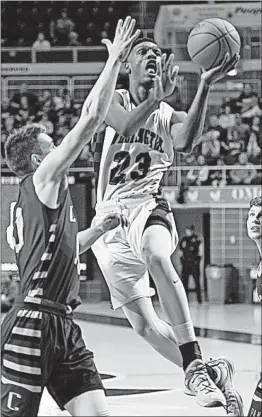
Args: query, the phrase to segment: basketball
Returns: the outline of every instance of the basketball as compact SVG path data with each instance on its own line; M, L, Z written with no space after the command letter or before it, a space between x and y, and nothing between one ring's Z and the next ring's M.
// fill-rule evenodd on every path
M220 65L223 60L226 53L228 52L230 57L231 58L240 51L241 42L240 37L235 27L228 21L218 18L210 18L204 20L195 26L189 35L187 45L189 55L193 62L194 62L200 67L206 70Z

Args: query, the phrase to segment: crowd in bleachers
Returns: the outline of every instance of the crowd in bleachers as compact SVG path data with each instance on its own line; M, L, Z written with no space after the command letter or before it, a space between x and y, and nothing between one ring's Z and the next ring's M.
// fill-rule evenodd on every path
M71 128L75 125L80 115L81 109L81 104L75 102L66 89L60 88L56 93L52 94L50 90L44 90L39 96L28 90L27 86L24 82L20 87L19 91L15 92L11 98L3 98L1 105L1 144L2 166L5 166L4 143L7 137L14 128L18 128L24 125L35 122L44 125L48 134L54 139L54 143L58 145ZM77 166L92 166L91 155L89 151L89 146L88 149L84 149L74 165Z
M61 2L39 1L2 1L1 40L2 47L14 46L25 47L32 47L38 50L48 50L54 46L83 46L100 45L103 38L113 36L117 20L122 17L126 16L129 2L103 1L65 1Z
M180 161L181 165L193 166L188 171L184 172L183 179L186 185L212 185L216 186L221 185L226 181L227 184L261 184L261 170L254 169L253 165L261 165L262 159L262 109L261 100L256 91L252 91L251 84L245 84L241 93L237 99L229 99L225 98L219 110L218 114L212 114L208 119L206 127L198 145L195 148L192 154L183 156ZM222 175L221 166L229 166L232 165L238 165L239 167L248 165L250 169L234 169L228 170L226 180ZM211 169L208 166L218 166L217 170ZM196 165L201 166L201 169L194 169Z
M243 91L237 99L229 101L225 99L218 114L212 114L208 119L206 127L199 143L190 155L181 155L179 163L190 168L183 171L183 181L187 186L198 185L212 185L217 186L226 184L261 184L261 170L257 169L252 165L261 165L262 159L262 131L261 117L262 113L260 99L257 93L253 92L249 84L245 84ZM47 133L53 137L54 142L57 146L70 129L74 126L78 119L81 111L81 104L74 101L70 94L65 88L61 88L54 93L49 90L44 90L39 96L28 90L27 85L23 83L18 91L9 98L3 98L1 108L1 142L2 166L5 165L4 156L4 142L11 131L25 124L36 122L43 124L46 128ZM93 167L93 160L90 145L87 145L83 150L73 167ZM173 100L168 100L178 111L179 95L177 89ZM221 166L236 165L236 169L228 169L226 179L222 174ZM210 166L216 166L218 169L210 169ZM242 170L241 166L250 166Z

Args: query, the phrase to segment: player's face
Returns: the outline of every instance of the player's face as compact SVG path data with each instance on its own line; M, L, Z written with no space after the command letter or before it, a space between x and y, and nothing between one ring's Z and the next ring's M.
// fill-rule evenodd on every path
M161 51L159 47L155 43L151 42L144 42L135 46L131 52L128 60L129 62L130 74L131 78L140 82L143 84L146 83L151 83L152 85L152 80L156 77L156 61L161 59Z
M46 154L47 155L55 149L55 146L53 140L50 136L45 133L40 133L38 136L38 141L41 147L42 152L45 158Z
M248 236L253 240L261 240L262 238L262 206L252 206L249 211L248 215L247 224L247 228Z

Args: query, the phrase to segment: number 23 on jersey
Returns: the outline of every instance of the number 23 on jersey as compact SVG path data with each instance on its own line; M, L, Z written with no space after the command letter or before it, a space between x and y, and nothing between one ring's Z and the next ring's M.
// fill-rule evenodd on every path
M131 157L128 151L120 151L115 154L113 159L115 166L111 169L110 174L109 184L114 185L121 183L125 183L128 175L126 171L127 171L130 166L131 161ZM146 177L150 167L151 158L148 152L141 152L136 156L135 160L134 169L130 173L130 179L136 181Z

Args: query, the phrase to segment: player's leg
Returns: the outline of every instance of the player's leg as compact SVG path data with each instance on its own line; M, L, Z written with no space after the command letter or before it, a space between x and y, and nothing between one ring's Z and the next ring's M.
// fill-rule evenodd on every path
M149 271L156 285L162 307L174 332L175 338L181 352L183 359L183 368L186 374L185 382L188 394L192 394L197 396L197 400L200 405L209 406L218 403L225 404L225 399L221 391L217 388L208 375L202 356L200 348L196 338L185 291L182 283L177 273L174 268L170 258L172 251L171 235L168 227L162 224L153 224L147 223L148 227L145 228L142 238L141 247L141 251Z
M161 355L175 364L180 367L182 366L182 355L176 343L175 337L171 326L165 321L159 318L154 309L151 299L148 297L141 297L122 306L124 312L133 329Z
M104 391L100 389L101 390L95 390L83 393L69 401L64 407L72 416L108 416L110 415Z
M61 322L60 327L62 333L59 338L60 346L64 353L63 358L58 361L54 370L48 381L47 388L49 392L62 410L67 409L72 416L103 416L110 415L108 408L102 381L94 362L94 356L92 352L87 349L83 340L80 327L71 319L66 323Z
M2 325L1 356L1 415L4 417L37 416L43 389L43 381L41 361L42 320L40 312L36 312L25 310L13 309L6 317Z

